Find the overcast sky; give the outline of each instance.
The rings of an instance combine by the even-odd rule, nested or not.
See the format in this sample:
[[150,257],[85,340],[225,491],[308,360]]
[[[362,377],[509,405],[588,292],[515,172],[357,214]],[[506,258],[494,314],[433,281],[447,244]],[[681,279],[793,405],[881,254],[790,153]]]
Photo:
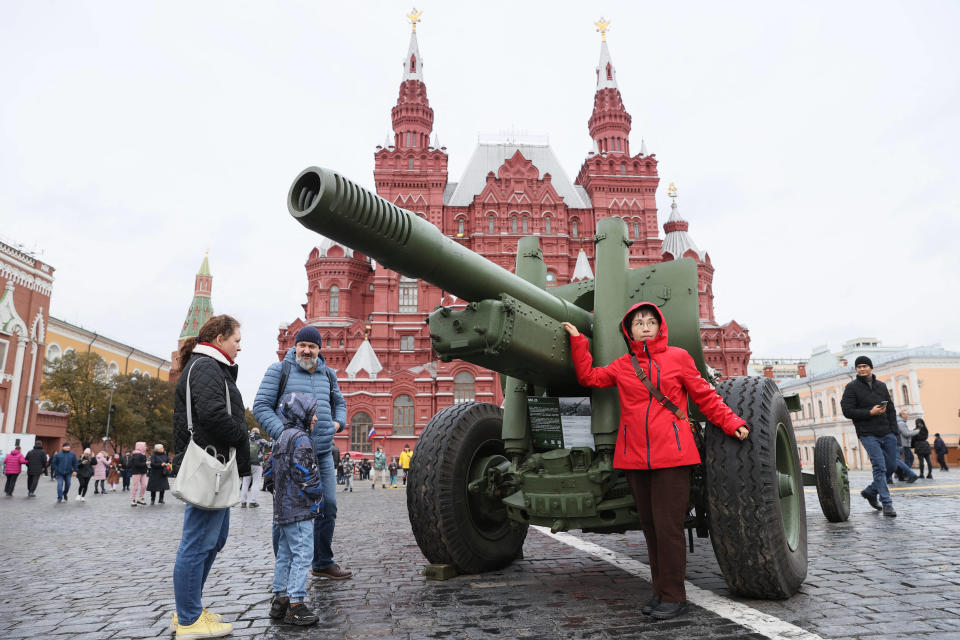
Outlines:
[[[675,181],[693,239],[712,256],[717,320],[735,319],[750,328],[754,357],[803,357],[821,343],[835,350],[849,337],[872,336],[894,345],[940,344],[958,349],[960,201],[956,157],[960,140],[959,5],[955,2],[670,2],[417,2],[423,13],[418,34],[435,131],[448,150],[451,182],[459,179],[480,135],[512,129],[547,135],[568,176],[574,177],[591,145],[588,132],[601,41],[592,24],[602,15],[612,20],[608,43],[625,105],[633,117],[633,151],[643,137],[660,166],[659,212],[661,225],[670,213],[666,187]],[[4,0],[0,10],[0,238],[24,245],[57,269],[51,310],[54,316],[167,358],[176,345],[205,249],[210,249],[214,309],[237,316],[243,324],[240,389],[250,405],[264,368],[275,359],[277,327],[301,315],[306,289],[304,263],[317,238],[290,218],[284,200],[293,177],[308,165],[328,166],[373,189],[373,152],[388,134],[409,37],[408,4],[394,2],[67,2]]]

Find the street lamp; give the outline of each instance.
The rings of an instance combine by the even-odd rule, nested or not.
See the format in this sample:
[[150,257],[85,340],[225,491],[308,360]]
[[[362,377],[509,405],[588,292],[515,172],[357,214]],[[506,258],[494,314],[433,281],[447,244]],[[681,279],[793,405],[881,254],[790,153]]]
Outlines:
[[[109,435],[111,419],[116,407],[112,404],[112,398],[117,385],[116,381],[111,387],[111,390],[108,402],[108,413],[106,427],[106,435],[102,438],[103,442],[103,449],[105,453]],[[132,376],[127,382],[136,382],[137,378]]]

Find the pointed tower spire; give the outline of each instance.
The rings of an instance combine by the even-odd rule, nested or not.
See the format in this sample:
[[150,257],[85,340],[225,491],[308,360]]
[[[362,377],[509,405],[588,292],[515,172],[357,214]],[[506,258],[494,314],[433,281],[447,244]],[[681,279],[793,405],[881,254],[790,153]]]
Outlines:
[[588,124],[591,137],[602,154],[622,154],[629,157],[629,136],[632,118],[626,111],[616,81],[616,77],[606,40],[606,33],[609,29],[610,21],[601,17],[600,21],[594,23],[598,30],[602,35],[600,58],[597,68],[597,87],[593,112]]
[[196,276],[194,296],[189,308],[179,340],[198,336],[199,328],[214,314],[211,302],[212,276],[210,272],[209,261],[209,250],[207,250],[199,271]]
[[407,16],[411,23],[412,29],[408,51],[404,61],[404,73],[396,106],[392,109],[392,119],[396,149],[418,148],[427,149],[433,122],[433,111],[429,106],[422,71],[422,58],[419,52],[416,31],[417,23],[421,21],[422,12],[415,8]]

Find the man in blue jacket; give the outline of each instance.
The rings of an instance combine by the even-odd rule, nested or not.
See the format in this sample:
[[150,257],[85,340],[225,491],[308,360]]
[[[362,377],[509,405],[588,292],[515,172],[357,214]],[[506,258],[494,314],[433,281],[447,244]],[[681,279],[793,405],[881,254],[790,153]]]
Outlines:
[[[299,330],[295,337],[295,346],[289,349],[283,361],[272,364],[268,367],[257,393],[253,406],[254,415],[260,425],[274,441],[278,439],[285,428],[279,409],[279,400],[285,395],[293,392],[310,394],[316,401],[318,419],[311,433],[311,439],[323,486],[324,504],[324,517],[314,520],[314,552],[312,567],[315,576],[339,580],[352,577],[352,572],[340,568],[333,558],[332,543],[337,510],[336,475],[331,454],[334,433],[342,431],[346,420],[346,405],[337,383],[336,374],[326,366],[324,357],[319,353],[322,342],[320,332],[314,327],[308,325]],[[273,534],[275,552],[277,547],[278,532],[275,524]]]
[[78,463],[75,455],[71,450],[71,446],[69,442],[63,442],[61,451],[54,455],[50,462],[50,466],[57,480],[57,503],[67,502],[68,498],[67,496],[70,486],[71,478],[76,475],[78,468]]

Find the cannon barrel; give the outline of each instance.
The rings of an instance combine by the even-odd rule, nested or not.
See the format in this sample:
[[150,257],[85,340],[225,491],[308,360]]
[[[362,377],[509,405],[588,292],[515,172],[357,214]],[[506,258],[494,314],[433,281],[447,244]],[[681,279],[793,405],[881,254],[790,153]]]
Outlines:
[[569,321],[584,333],[592,335],[591,314],[571,303],[554,296],[447,237],[432,224],[411,212],[396,206],[331,170],[311,166],[301,172],[291,186],[288,196],[288,210],[303,226],[375,259],[383,265],[408,277],[421,279],[470,302],[496,298],[506,293],[558,321]]

